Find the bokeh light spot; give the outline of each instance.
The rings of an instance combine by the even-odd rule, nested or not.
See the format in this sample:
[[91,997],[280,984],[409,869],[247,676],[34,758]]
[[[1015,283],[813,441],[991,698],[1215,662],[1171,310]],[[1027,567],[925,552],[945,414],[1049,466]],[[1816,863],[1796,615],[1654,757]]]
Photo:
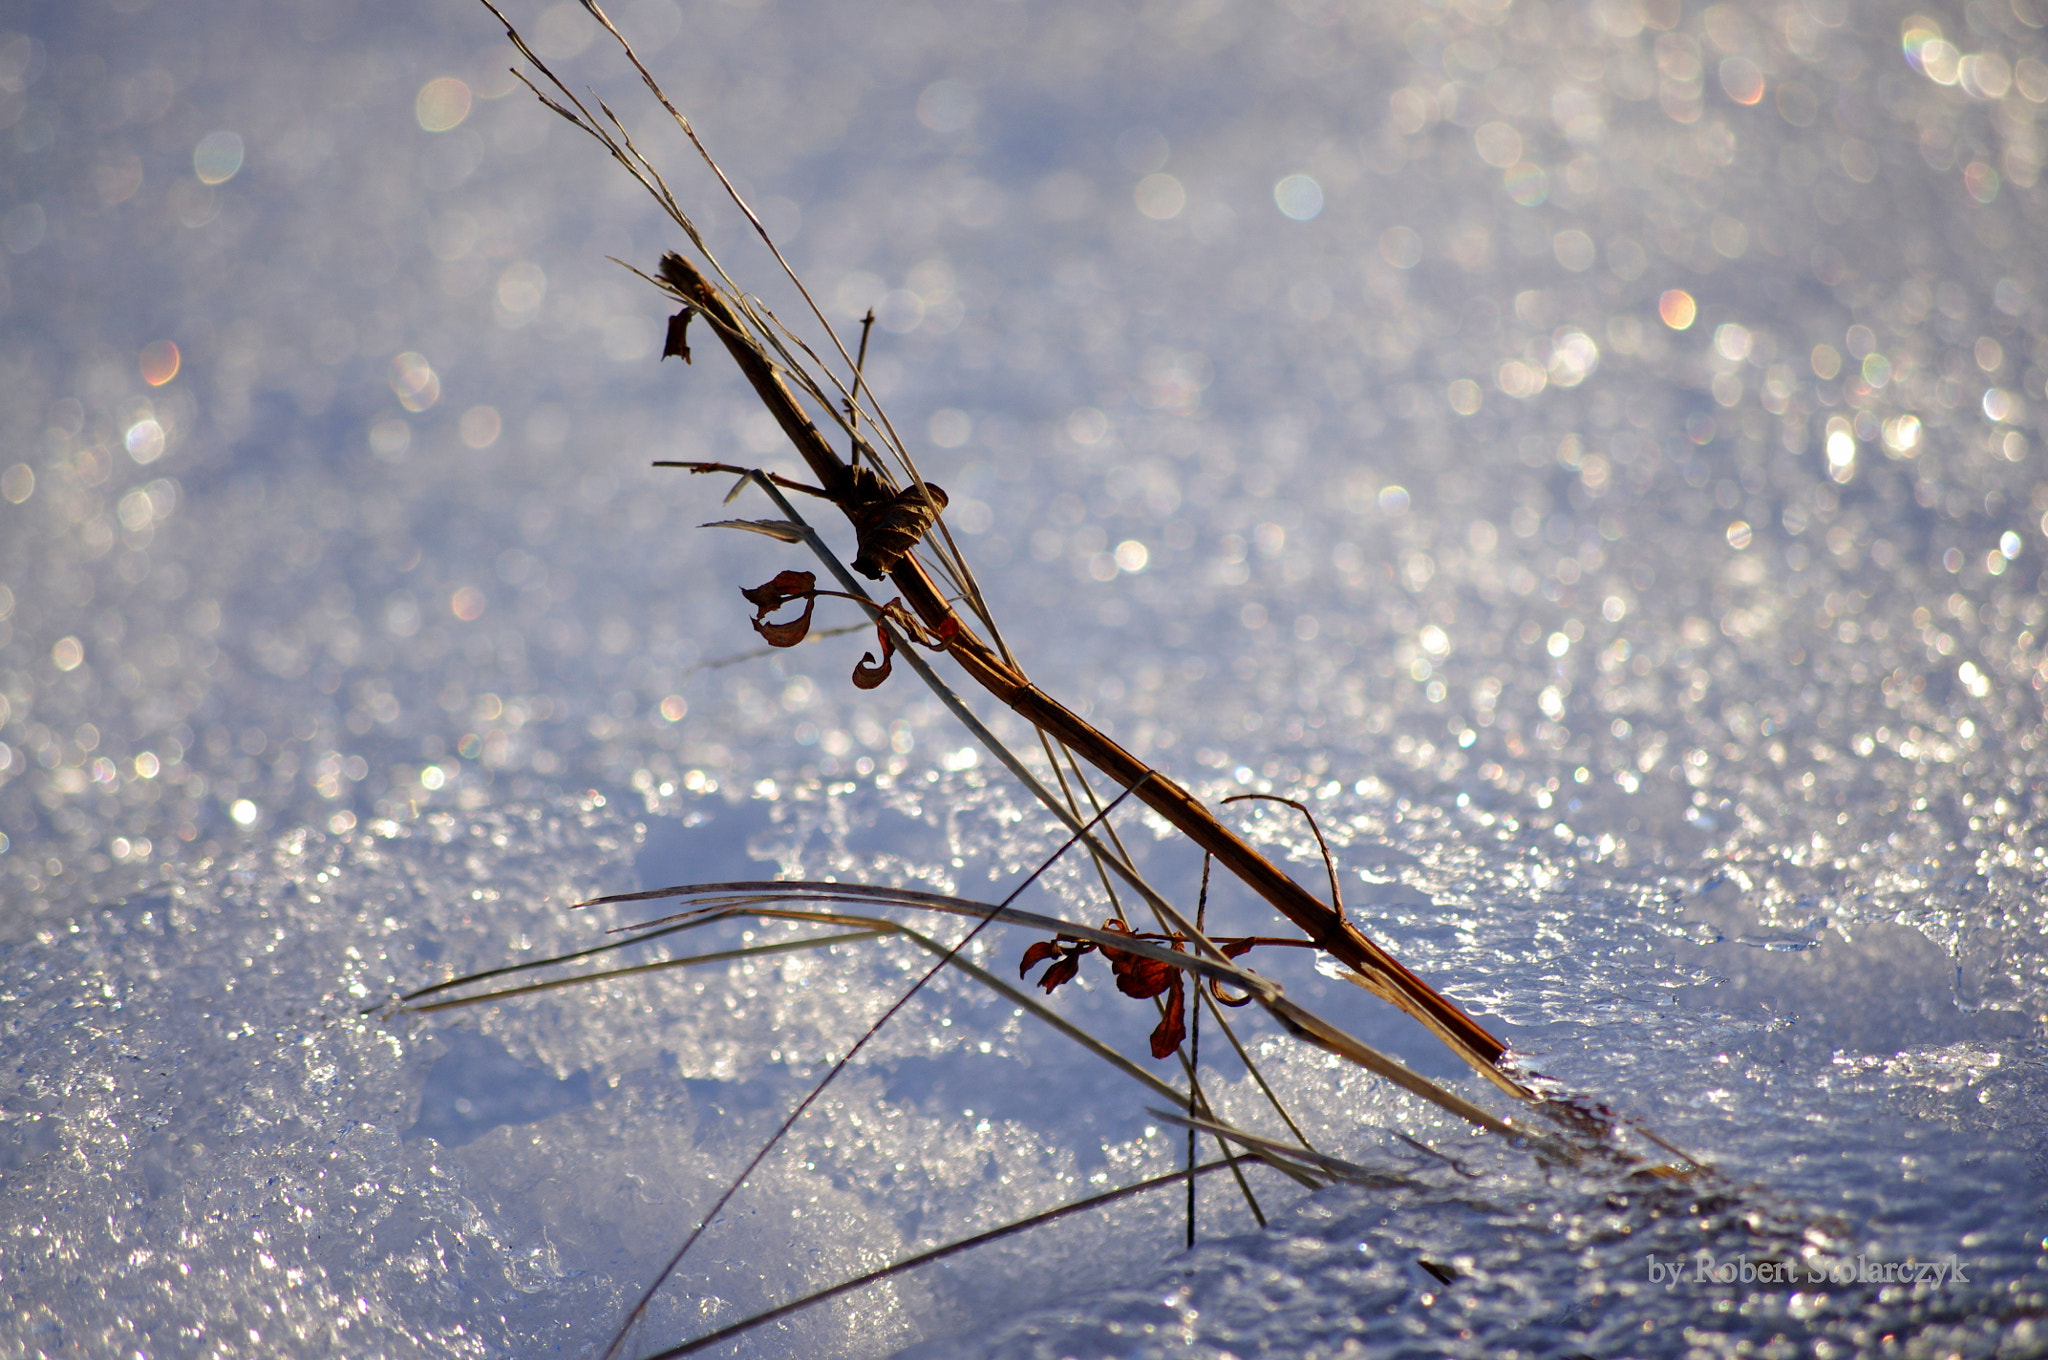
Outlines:
[[146,465],[153,462],[163,454],[166,446],[165,432],[159,422],[153,419],[145,419],[135,423],[125,433],[124,444],[131,457],[137,464]]
[[441,394],[439,377],[420,353],[408,351],[396,355],[391,364],[390,384],[402,407],[410,412],[424,412],[436,404]]
[[1532,162],[1518,162],[1503,172],[1503,186],[1509,197],[1521,206],[1534,207],[1544,203],[1549,198],[1550,182],[1548,174],[1543,167]]
[[1989,101],[2001,99],[2012,88],[2013,78],[2012,69],[2002,57],[1995,53],[1982,53],[1963,57],[1958,65],[1958,81],[1966,92],[1976,98]]
[[1379,239],[1379,248],[1382,256],[1391,267],[1404,270],[1412,268],[1421,261],[1422,251],[1420,234],[1406,225],[1397,225],[1384,230]]
[[933,132],[952,133],[963,131],[972,123],[978,111],[978,102],[970,89],[958,81],[944,78],[925,87],[917,101],[917,117],[924,126]]
[[468,84],[450,75],[428,81],[420,90],[415,101],[415,115],[420,128],[430,132],[451,131],[465,121],[472,107],[472,94]]
[[1553,252],[1560,266],[1573,272],[1583,272],[1591,268],[1596,261],[1596,249],[1590,237],[1582,231],[1575,228],[1558,232],[1553,239]]
[[380,461],[396,464],[404,461],[411,443],[411,426],[403,419],[395,416],[381,419],[371,425],[368,432],[368,443],[372,453]]
[[1733,56],[1723,60],[1719,67],[1719,78],[1724,91],[1734,102],[1746,106],[1752,106],[1760,102],[1765,92],[1764,74],[1755,62],[1745,57]]
[[1324,208],[1324,193],[1318,181],[1305,174],[1291,174],[1278,181],[1273,191],[1276,205],[1283,214],[1293,220],[1306,222],[1317,217]]
[[973,420],[966,412],[947,407],[934,412],[927,424],[927,434],[935,446],[948,449],[958,448],[967,443],[973,432]]
[[1517,130],[1509,124],[1496,121],[1483,124],[1474,133],[1475,148],[1486,163],[1500,169],[1508,169],[1522,159],[1523,139]]
[[1143,215],[1154,220],[1165,221],[1177,217],[1185,208],[1187,195],[1179,179],[1170,174],[1160,172],[1145,176],[1137,185],[1133,193],[1136,206]]
[[1887,418],[1881,425],[1881,434],[1886,450],[1895,457],[1909,459],[1916,456],[1920,442],[1922,425],[1917,416],[1908,413]]
[[502,430],[502,420],[496,409],[488,405],[477,405],[465,411],[459,422],[460,437],[466,446],[473,449],[487,448],[497,440]]
[[507,313],[522,316],[538,308],[546,293],[547,281],[544,271],[536,264],[525,260],[508,267],[500,277],[496,290],[498,303]]
[[1560,387],[1571,388],[1583,382],[1597,370],[1600,360],[1599,348],[1592,338],[1577,328],[1567,327],[1556,331],[1552,338],[1552,352],[1547,368],[1548,382]]
[[153,387],[161,387],[172,381],[177,375],[181,366],[181,356],[178,346],[170,340],[159,340],[146,345],[141,352],[139,363],[140,374],[144,382]]
[[195,148],[193,155],[194,170],[198,180],[207,185],[219,185],[233,178],[242,167],[245,155],[244,143],[239,135],[230,131],[215,131],[202,138]]
[[33,495],[36,480],[33,468],[26,463],[15,463],[0,475],[0,497],[12,504],[23,504]]
[[546,60],[561,60],[576,56],[584,50],[598,34],[599,28],[582,6],[570,0],[560,0],[543,12],[529,32],[534,49]]
[[1528,399],[1541,393],[1548,386],[1548,376],[1545,368],[1518,360],[1508,360],[1500,366],[1496,375],[1496,384],[1505,395],[1519,399]]
[[1695,300],[1687,291],[1677,289],[1667,291],[1661,295],[1658,305],[1659,318],[1671,329],[1682,331],[1689,328],[1697,318],[1698,310]]

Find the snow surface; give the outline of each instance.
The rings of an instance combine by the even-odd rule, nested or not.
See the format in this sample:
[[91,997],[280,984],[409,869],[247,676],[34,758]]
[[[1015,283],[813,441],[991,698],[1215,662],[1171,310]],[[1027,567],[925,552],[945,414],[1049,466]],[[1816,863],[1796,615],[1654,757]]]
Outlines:
[[[1208,799],[1256,788],[1313,803],[1366,929],[1504,1034],[1529,1068],[1720,1168],[1703,1186],[1560,1174],[1248,1022],[1249,1041],[1309,1134],[1383,1180],[1308,1194],[1258,1169],[1262,1233],[1225,1177],[1207,1180],[1192,1254],[1175,1190],[1058,1223],[867,1290],[727,1347],[743,1356],[2042,1354],[2048,1347],[2043,775],[2048,280],[2041,277],[2048,12],[2040,0],[1505,3],[628,0],[618,14],[839,321],[879,309],[869,380],[953,499],[952,523],[1033,676]],[[515,87],[489,16],[461,0],[81,0],[0,8],[0,1215],[0,1350],[36,1356],[590,1355],[763,1134],[924,964],[901,942],[650,976],[415,1018],[375,1013],[393,995],[455,973],[589,946],[637,914],[568,903],[645,884],[803,873],[1001,896],[1058,844],[1050,825],[905,674],[869,694],[847,684],[861,635],[762,658],[735,590],[802,561],[768,540],[698,530],[724,489],[646,467],[656,457],[792,464],[720,355],[658,364],[661,301],[619,268],[680,243],[599,151]],[[1178,1165],[1185,1146],[1140,1089],[979,988],[949,976],[889,1026],[706,1235],[635,1335],[640,1354],[916,1250]],[[741,277],[796,310],[654,108],[570,4],[507,10],[653,149]],[[1718,1284],[1651,1276],[1704,1250],[1716,1261],[1944,1261],[1967,1278],[1908,1285]],[[1300,997],[1454,1085],[1457,1066],[1360,992],[1255,954]],[[1097,970],[1055,1004],[1142,1055],[1146,1022]],[[1231,815],[1314,885],[1322,871],[1299,820],[1271,804]],[[1277,1126],[1213,1032],[1202,1061],[1225,1114]],[[1094,920],[1101,890],[1065,860],[1019,904]],[[1198,866],[1142,817],[1123,818],[1136,853],[1190,898]],[[1271,928],[1257,904],[1217,889],[1227,928]],[[1027,939],[1010,930],[975,946],[1003,974]]]

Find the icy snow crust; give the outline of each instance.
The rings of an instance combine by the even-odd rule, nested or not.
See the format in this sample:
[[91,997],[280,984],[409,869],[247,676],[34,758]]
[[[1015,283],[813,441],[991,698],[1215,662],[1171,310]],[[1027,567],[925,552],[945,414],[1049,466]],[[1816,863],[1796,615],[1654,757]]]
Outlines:
[[[619,13],[840,324],[878,308],[870,381],[953,501],[953,527],[1033,676],[1209,800],[1265,789],[1315,807],[1362,925],[1510,1040],[1525,1071],[1718,1167],[1693,1185],[1550,1170],[1252,1021],[1245,1041],[1314,1141],[1379,1179],[1311,1194],[1255,1167],[1263,1232],[1226,1176],[1204,1181],[1193,1253],[1176,1189],[1039,1229],[827,1305],[727,1347],[746,1356],[2042,1354],[2048,1286],[2041,710],[2048,282],[2039,277],[2048,44],[2041,4],[1329,3],[627,3]],[[487,16],[462,4],[85,1],[0,16],[0,989],[0,1350],[35,1356],[589,1355],[768,1129],[929,960],[899,940],[677,971],[408,1018],[389,999],[450,975],[587,947],[659,908],[568,909],[606,891],[772,875],[899,883],[996,900],[1058,847],[1050,823],[904,674],[870,694],[847,684],[862,635],[760,657],[735,590],[805,561],[764,539],[696,531],[725,488],[646,468],[657,457],[793,466],[705,335],[694,367],[656,363],[663,308],[615,266],[679,244],[589,144],[514,88]],[[1186,1147],[1143,1090],[965,979],[946,975],[886,1028],[708,1233],[653,1306],[639,1354],[922,1249],[1178,1166]],[[1488,1098],[1422,1035],[1304,960],[1261,950],[1249,962],[1433,1077]],[[571,5],[508,10],[655,148],[660,122]],[[1702,1282],[1699,1252],[1719,1263],[1955,1262],[1964,1277],[1916,1284]],[[1053,1004],[1142,1061],[1150,1018],[1094,962]],[[737,273],[793,318],[796,306],[680,154],[663,161]],[[1200,864],[1145,815],[1118,819],[1147,872],[1192,904]],[[1269,803],[1229,815],[1312,885],[1323,871],[1299,817]],[[1213,1028],[1201,1061],[1221,1112],[1265,1131],[1278,1123]],[[1062,859],[1018,904],[1091,922],[1108,912],[1092,870]],[[780,940],[795,926],[728,923],[668,943],[686,953]],[[1272,915],[1221,883],[1210,908],[1223,930],[1274,930]],[[1005,975],[1030,937],[999,929],[971,953]]]

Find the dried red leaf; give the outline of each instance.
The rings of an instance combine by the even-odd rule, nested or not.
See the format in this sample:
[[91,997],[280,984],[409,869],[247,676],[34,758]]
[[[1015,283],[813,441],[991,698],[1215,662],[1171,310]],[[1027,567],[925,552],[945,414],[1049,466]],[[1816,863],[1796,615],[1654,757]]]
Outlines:
[[[1226,985],[1220,980],[1212,979],[1207,983],[1210,996],[1219,1004],[1235,1008],[1239,1008],[1249,1004],[1253,998],[1251,994],[1235,995],[1225,989]],[[1256,937],[1244,937],[1234,940],[1217,940],[1218,947],[1226,958],[1236,958],[1250,951],[1257,943]]]
[[815,599],[806,599],[802,614],[795,620],[779,623],[768,622],[758,618],[752,621],[754,628],[771,646],[781,648],[792,647],[803,641],[808,632],[815,606]]
[[957,615],[949,614],[939,625],[936,631],[936,639],[942,645],[948,645],[960,634],[962,625]]
[[[1179,970],[1169,963],[1104,945],[1100,949],[1112,967],[1118,989],[1125,995],[1140,999],[1157,997],[1178,984]],[[1112,918],[1104,922],[1104,929],[1124,934],[1133,934],[1125,924]],[[1178,951],[1180,947],[1176,941],[1174,948]]]
[[1156,997],[1167,991],[1179,977],[1179,970],[1162,961],[1106,948],[1102,951],[1111,963],[1118,991],[1139,1000]]
[[1045,961],[1059,957],[1060,951],[1056,942],[1047,940],[1035,942],[1026,949],[1021,962],[1019,974],[1020,978],[1026,977],[1032,968]]
[[[762,586],[741,589],[742,596],[757,609],[751,625],[771,646],[781,648],[792,647],[803,641],[807,634],[815,607],[815,574],[805,571],[785,570]],[[767,621],[766,616],[783,605],[798,599],[805,601],[802,614],[796,619],[778,623]]]
[[877,632],[881,649],[881,656],[878,663],[872,653],[864,653],[861,661],[852,673],[852,680],[856,687],[865,690],[877,689],[891,674],[894,645],[887,630],[878,623]]
[[690,348],[687,341],[688,324],[694,314],[694,308],[687,306],[669,319],[661,360],[671,356],[680,357],[687,365],[692,362]]
[[1165,1006],[1165,1014],[1150,1035],[1151,1052],[1155,1059],[1164,1059],[1172,1055],[1186,1039],[1185,1007],[1184,990],[1179,971],[1174,968]]
[[1039,984],[1048,994],[1078,976],[1080,960],[1078,954],[1063,956],[1051,966],[1040,979]]
[[812,596],[816,588],[816,578],[813,572],[785,569],[763,585],[752,588],[743,588],[741,592],[744,598],[756,607],[760,613],[765,614],[792,600]]

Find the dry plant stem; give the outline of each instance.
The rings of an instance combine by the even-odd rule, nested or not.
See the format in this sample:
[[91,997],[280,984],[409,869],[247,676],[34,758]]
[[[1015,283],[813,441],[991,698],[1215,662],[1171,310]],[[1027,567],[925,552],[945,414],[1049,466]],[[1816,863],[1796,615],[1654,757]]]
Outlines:
[[[1327,953],[1361,976],[1369,990],[1415,1017],[1478,1071],[1518,1099],[1536,1100],[1534,1093],[1498,1069],[1506,1046],[1453,1002],[1435,990],[1225,826],[1194,797],[1036,687],[1020,670],[1002,658],[954,611],[914,555],[908,555],[892,570],[890,579],[929,629],[946,638],[946,649],[976,682],[1025,720],[1073,749],[1167,820],[1304,931]],[[823,486],[842,485],[846,466],[791,394],[777,366],[753,343],[724,293],[682,256],[671,254],[663,259],[663,277],[710,322],[763,403]]]
[[[906,939],[1037,1018],[1154,1093],[1181,1105],[1200,1104],[1196,1114],[1227,1130],[1204,1100],[1193,1100],[1000,977],[991,974],[927,934],[886,918],[825,911],[810,911],[758,906],[728,906],[600,947],[458,977],[418,990],[399,1000],[398,1008],[416,1015],[506,1000],[533,993],[647,975],[656,972],[892,937]],[[417,998],[516,972],[552,966],[632,946],[734,917],[856,927],[854,931],[684,957],[530,984],[422,1005],[409,1004]],[[1323,1183],[1300,1169],[1300,1158],[1276,1158],[1257,1151],[1251,1159],[1267,1163],[1312,1190]],[[1223,1166],[1231,1166],[1239,1156],[1226,1150]],[[1281,1117],[1293,1127],[1291,1118],[1275,1103]]]
[[814,949],[875,939],[900,932],[872,929],[715,952],[608,970],[595,974],[556,979],[465,997],[404,1007],[413,1014],[425,1014],[594,982],[609,981],[656,972]]
[[1176,1111],[1148,1108],[1147,1113],[1170,1123],[1214,1133],[1218,1138],[1240,1143],[1250,1151],[1285,1157],[1312,1165],[1332,1180],[1371,1185],[1389,1185],[1398,1183],[1395,1179],[1348,1161],[1320,1153],[1308,1153],[1205,1119],[1188,1117]]
[[[974,715],[912,646],[899,643],[898,652],[971,732],[994,754],[1105,863],[1127,881],[1167,923],[1210,957],[1198,959],[1160,949],[1157,956],[1177,967],[1211,972],[1247,991],[1292,1034],[1343,1057],[1480,1126],[1508,1136],[1527,1136],[1528,1131],[1516,1128],[1425,1079],[1284,998],[1273,982],[1240,969],[1140,876],[1127,860],[1103,847],[1093,836],[1094,821],[1085,825],[1064,807]],[[767,477],[756,474],[757,484],[771,497],[824,564],[884,628],[889,624],[837,557]],[[1003,919],[1038,924],[1043,928],[1110,943],[1131,953],[1156,948],[1145,941],[1118,937],[1046,918],[1028,919],[1031,914],[1005,910]],[[847,884],[847,895],[889,897],[946,911],[957,909],[952,899]],[[596,903],[644,900],[744,886],[704,885],[601,897]],[[1493,1067],[1472,1064],[1513,1096],[1536,1104],[1538,1097]],[[1159,780],[1165,777],[1151,772],[1140,779]]]
[[[858,884],[786,880],[767,880],[672,887],[595,899],[590,905],[679,897],[707,901],[706,911],[728,911],[735,906],[763,900],[810,900],[887,903],[1007,923],[1106,945],[1210,978],[1253,997],[1287,1031],[1395,1083],[1426,1101],[1491,1132],[1523,1141],[1540,1154],[1569,1160],[1571,1153],[1552,1139],[1494,1115],[1415,1072],[1288,999],[1279,984],[1228,959],[1174,950],[1164,944],[997,904],[991,905],[910,889]],[[642,925],[655,927],[693,914],[681,913]],[[1174,1103],[1185,1104],[1185,1095],[1176,1095]]]
[[717,1199],[643,1293],[620,1326],[604,1354],[604,1360],[612,1360],[635,1325],[643,1318],[655,1295],[707,1229],[786,1134],[877,1033],[916,996],[948,964],[958,959],[968,945],[1079,839],[1078,833],[1015,887],[1001,903],[976,913],[977,922],[879,1016],[864,1034],[842,1055],[789,1114]]
[[1224,805],[1248,801],[1269,801],[1291,807],[1303,815],[1318,845],[1327,873],[1332,893],[1331,902],[1340,918],[1345,915],[1340,881],[1329,846],[1311,810],[1301,801],[1272,794],[1248,793],[1227,797],[1221,800]]
[[1175,1172],[1073,1202],[919,1254],[779,1306],[676,1347],[650,1354],[641,1360],[676,1360],[808,1307],[915,1268],[1034,1227],[1109,1204],[1184,1180],[1193,1188],[1197,1177],[1225,1168],[1231,1163],[1216,1161]]
[[[1197,1130],[1190,1127],[1188,1132],[1185,1163],[1189,1172],[1185,1209],[1186,1231],[1186,1248],[1191,1251],[1196,1244],[1198,1195],[1193,1173],[1197,1154]],[[1205,989],[1198,985],[1190,1022],[1189,1065],[1191,1072],[1198,1072],[1200,1059],[1200,1026]],[[1205,929],[1212,857],[1204,855],[1197,903],[1196,924],[1198,930]],[[1190,1120],[1199,1113],[1191,1096],[1187,1109]]]

